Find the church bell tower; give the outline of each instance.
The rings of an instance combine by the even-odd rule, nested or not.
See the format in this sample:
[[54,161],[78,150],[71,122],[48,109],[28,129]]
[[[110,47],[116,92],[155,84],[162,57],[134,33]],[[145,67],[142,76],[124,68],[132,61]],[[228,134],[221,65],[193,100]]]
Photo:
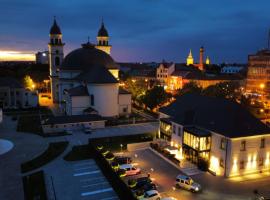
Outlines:
[[48,44],[49,54],[49,60],[50,74],[51,88],[51,92],[52,98],[54,103],[59,103],[59,92],[58,87],[59,89],[58,81],[59,77],[58,73],[59,67],[61,64],[63,60],[64,56],[63,47],[64,47],[64,43],[62,43],[62,35],[61,30],[57,23],[55,17],[54,20],[52,27],[51,26],[49,37],[50,35],[50,40]]
[[96,48],[105,52],[110,55],[111,49],[111,45],[109,45],[109,36],[108,32],[105,27],[103,20],[102,21],[101,26],[98,32],[97,39],[97,45],[95,46]]

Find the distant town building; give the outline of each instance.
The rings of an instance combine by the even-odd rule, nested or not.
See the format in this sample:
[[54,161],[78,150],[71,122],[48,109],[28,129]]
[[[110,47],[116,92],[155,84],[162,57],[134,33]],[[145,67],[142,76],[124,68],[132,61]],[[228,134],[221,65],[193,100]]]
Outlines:
[[156,76],[157,80],[161,83],[161,85],[165,86],[169,77],[175,70],[175,64],[173,63],[168,63],[163,60],[162,64],[161,62],[160,64],[156,70]]
[[209,170],[213,173],[219,176],[231,177],[236,176],[242,176],[248,174],[258,174],[270,171],[270,128],[268,127],[237,103],[225,99],[203,96],[192,94],[187,94],[177,98],[175,102],[166,107],[160,108],[160,137],[167,141],[174,148],[178,151],[179,157],[187,160],[195,164],[199,164],[203,160],[209,163]]
[[242,66],[224,66],[223,68],[222,66],[221,73],[224,74],[233,74],[241,72],[240,71],[244,69],[244,67]]
[[249,55],[248,58],[248,70],[246,84],[246,91],[248,92],[262,94],[269,94],[270,92],[270,50],[266,49],[267,50],[262,50],[253,55]]
[[204,70],[204,66],[205,64],[208,65],[210,64],[210,60],[208,56],[207,57],[204,63],[204,53],[205,51],[203,45],[200,49],[199,59],[199,63],[195,63],[194,60],[193,56],[192,55],[192,51],[190,50],[189,54],[186,60],[186,65],[188,66],[192,65],[196,67],[200,70],[202,71]]
[[[51,87],[53,102],[58,105],[63,113],[71,116],[74,115],[82,115],[91,110],[103,117],[117,117],[121,115],[129,115],[131,111],[131,94],[120,89],[118,79],[119,65],[117,65],[109,54],[89,42],[82,44],[82,47],[72,51],[64,58],[63,50],[64,44],[62,41],[62,33],[55,19],[53,25],[50,30],[50,41],[49,45],[50,65],[50,69]],[[107,37],[103,21],[101,29],[99,31],[100,41],[102,46],[107,46],[108,44],[103,37]]]
[[42,52],[37,52],[36,55],[36,63],[39,64],[48,64],[49,62],[49,53],[48,51],[44,51]]
[[31,91],[27,89],[25,89],[21,83],[15,79],[10,77],[3,77],[1,78],[0,79],[0,108],[6,109],[25,108],[35,107],[38,106],[38,97],[36,91]]

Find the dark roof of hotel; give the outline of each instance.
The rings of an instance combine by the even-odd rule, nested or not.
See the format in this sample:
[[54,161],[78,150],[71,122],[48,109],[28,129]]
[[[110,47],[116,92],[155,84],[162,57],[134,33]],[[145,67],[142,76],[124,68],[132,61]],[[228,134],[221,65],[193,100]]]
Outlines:
[[97,65],[93,66],[86,71],[83,72],[76,77],[77,80],[83,81],[88,83],[97,84],[105,84],[114,83],[118,83],[118,80],[110,73],[108,69],[107,70],[104,66],[100,66]]
[[23,86],[17,79],[10,77],[1,77],[0,80],[0,87],[4,87],[17,88],[23,88]]
[[204,128],[231,138],[259,135],[266,134],[270,134],[270,128],[268,127],[239,104],[235,102],[226,99],[220,98],[211,97],[203,96],[196,94],[187,94],[177,98],[175,102],[168,106],[160,109],[160,112],[170,116],[174,122],[184,125],[192,125]]
[[201,137],[210,136],[211,134],[211,132],[207,130],[194,126],[189,126],[191,127],[184,127],[184,130],[188,132],[193,134],[194,135]]
[[102,121],[106,120],[99,115],[95,114],[90,114],[88,115],[80,115],[62,116],[54,116],[50,117],[44,121],[44,125],[54,124],[58,124],[75,123],[83,122],[98,121]]
[[86,86],[81,86],[83,85],[72,88],[68,90],[67,91],[70,96],[87,96],[89,95],[88,90]]

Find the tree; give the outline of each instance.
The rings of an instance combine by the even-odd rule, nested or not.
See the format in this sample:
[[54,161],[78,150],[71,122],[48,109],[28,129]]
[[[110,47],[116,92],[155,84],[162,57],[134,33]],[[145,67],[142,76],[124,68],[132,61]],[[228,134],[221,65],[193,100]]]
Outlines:
[[189,94],[187,93],[192,93],[201,94],[202,92],[202,88],[199,86],[194,82],[188,82],[190,83],[185,84],[183,88],[180,90],[179,90],[178,94],[180,95]]
[[137,80],[130,78],[128,78],[125,82],[126,87],[129,92],[131,92],[132,96],[133,99],[137,101],[140,101],[141,97],[142,96],[146,93],[147,87],[146,83],[144,82],[146,81],[141,80]]
[[33,89],[35,86],[34,82],[30,76],[28,75],[27,74],[24,78],[24,87],[29,89]]
[[231,99],[235,99],[235,100],[241,97],[240,86],[238,82],[224,82],[209,86],[207,88],[203,90],[202,94],[206,96],[219,97],[221,97]]
[[162,104],[166,102],[170,97],[171,99],[171,94],[165,92],[164,88],[160,86],[156,86],[151,89],[147,91],[146,91],[145,95],[143,95],[141,99],[142,103],[144,103],[148,108],[153,109]]

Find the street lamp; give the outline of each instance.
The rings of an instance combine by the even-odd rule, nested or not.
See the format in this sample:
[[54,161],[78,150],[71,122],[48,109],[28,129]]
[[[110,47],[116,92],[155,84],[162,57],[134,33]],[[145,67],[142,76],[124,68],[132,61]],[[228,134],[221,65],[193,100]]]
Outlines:
[[260,86],[261,89],[264,89],[265,88],[265,84],[261,83]]
[[122,152],[123,144],[120,144],[121,150],[121,154]]

